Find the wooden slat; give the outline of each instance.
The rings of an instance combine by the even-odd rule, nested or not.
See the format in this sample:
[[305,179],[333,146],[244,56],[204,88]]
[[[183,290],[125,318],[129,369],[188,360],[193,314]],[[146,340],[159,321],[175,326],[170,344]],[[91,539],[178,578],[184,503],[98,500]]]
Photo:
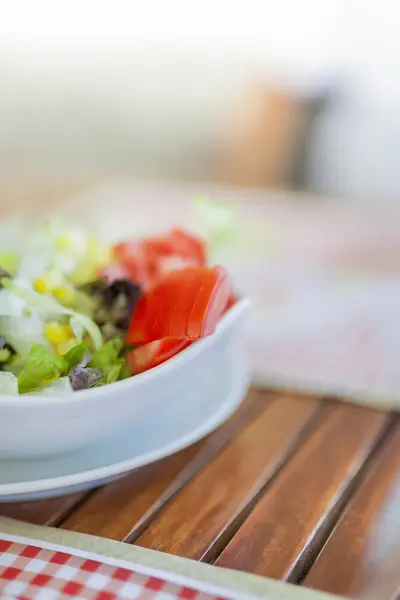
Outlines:
[[139,523],[142,518],[173,483],[179,474],[197,453],[201,447],[199,443],[172,457],[133,473],[122,479],[106,486],[93,495],[91,499],[62,524],[62,528],[97,535],[111,539],[124,540]]
[[11,503],[0,504],[0,515],[25,521],[30,523],[42,525],[57,525],[63,517],[67,514],[84,499],[86,493],[79,493],[57,498],[29,502]]
[[119,540],[135,539],[146,525],[162,507],[169,500],[186,484],[188,480],[213,458],[238,432],[266,409],[272,397],[265,392],[251,390],[247,398],[239,409],[223,426],[213,433],[205,440],[170,458],[144,469],[135,472],[123,479],[107,486],[93,495],[88,502],[84,505],[63,524],[63,528],[102,536]]
[[305,581],[305,585],[336,594],[365,599],[387,600],[392,599],[400,588],[400,424],[396,428],[376,455],[363,483],[356,492],[342,518],[327,543],[317,561],[311,569]]
[[319,408],[319,401],[314,399],[301,399],[281,396],[257,419],[238,436],[204,469],[188,484],[153,522],[137,542],[138,545],[196,559],[211,560],[226,542],[254,502],[262,488],[284,462],[297,443],[302,432]]
[[387,427],[388,415],[358,407],[337,404],[325,407],[323,420],[283,471],[255,508],[241,529],[222,553],[216,564],[278,579],[283,579],[295,582],[317,554],[328,534],[358,473]]

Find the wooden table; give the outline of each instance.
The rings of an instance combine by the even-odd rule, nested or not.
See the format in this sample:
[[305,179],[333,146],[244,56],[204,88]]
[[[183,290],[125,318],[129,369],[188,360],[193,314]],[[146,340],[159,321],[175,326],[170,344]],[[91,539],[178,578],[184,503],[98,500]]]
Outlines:
[[91,492],[31,503],[0,505],[0,513],[33,523],[50,525],[124,541],[132,544],[327,591],[339,595],[383,600],[396,598],[400,582],[400,424],[397,417],[392,414],[327,400],[257,390],[253,389],[236,414],[221,428],[193,446],[159,463],[133,473],[118,481]]

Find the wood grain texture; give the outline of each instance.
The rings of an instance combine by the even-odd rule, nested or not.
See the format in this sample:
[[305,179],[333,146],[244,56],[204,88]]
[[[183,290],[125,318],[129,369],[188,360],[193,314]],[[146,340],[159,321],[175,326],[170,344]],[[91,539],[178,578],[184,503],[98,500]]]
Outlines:
[[78,493],[62,497],[29,502],[11,503],[0,504],[0,515],[28,522],[33,524],[44,525],[57,525],[63,518],[67,514],[81,503],[87,494],[84,493]]
[[251,390],[243,404],[239,409],[225,424],[203,441],[167,459],[131,474],[123,479],[108,485],[93,495],[88,502],[63,523],[63,528],[102,536],[113,539],[132,541],[138,536],[146,525],[163,506],[203,467],[244,427],[264,411],[269,404],[272,396],[265,392]]
[[220,551],[255,501],[258,495],[266,483],[286,460],[298,442],[299,437],[320,406],[317,400],[281,396],[274,402],[252,423],[245,429],[205,468],[193,479],[159,515],[137,541],[138,545],[195,559],[210,560]]
[[349,596],[362,599],[387,600],[394,598],[400,587],[400,425],[397,425],[374,458],[364,480],[349,504],[340,521],[305,580],[305,585],[335,594]]
[[386,429],[389,417],[381,413],[363,408],[345,405],[334,404],[325,406],[318,426],[268,490],[237,534],[219,557],[217,564],[223,566],[274,578],[296,582],[321,548],[358,473]]

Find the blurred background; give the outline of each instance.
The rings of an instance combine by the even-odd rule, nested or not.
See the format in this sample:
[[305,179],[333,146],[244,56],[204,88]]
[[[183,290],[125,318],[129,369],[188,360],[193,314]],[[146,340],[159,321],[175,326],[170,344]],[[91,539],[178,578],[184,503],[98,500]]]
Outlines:
[[395,0],[282,0],[278,2],[249,0],[186,2],[177,0],[136,2],[85,0],[64,2],[15,0],[3,5],[0,23],[0,195],[2,206],[52,201],[89,186],[124,177],[147,180],[212,182],[260,188],[303,190],[356,202],[397,204],[400,190],[400,99],[398,14],[400,10]]

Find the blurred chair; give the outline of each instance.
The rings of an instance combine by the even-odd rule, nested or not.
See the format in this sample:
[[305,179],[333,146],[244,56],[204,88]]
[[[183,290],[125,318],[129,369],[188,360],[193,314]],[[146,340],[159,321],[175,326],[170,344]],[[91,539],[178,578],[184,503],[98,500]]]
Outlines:
[[247,103],[241,108],[241,112],[233,121],[224,146],[225,152],[222,162],[221,177],[231,184],[243,186],[275,187],[287,187],[300,182],[303,178],[303,172],[299,166],[302,161],[302,153],[307,136],[307,131],[312,115],[312,105],[274,88],[264,88],[253,92]]

